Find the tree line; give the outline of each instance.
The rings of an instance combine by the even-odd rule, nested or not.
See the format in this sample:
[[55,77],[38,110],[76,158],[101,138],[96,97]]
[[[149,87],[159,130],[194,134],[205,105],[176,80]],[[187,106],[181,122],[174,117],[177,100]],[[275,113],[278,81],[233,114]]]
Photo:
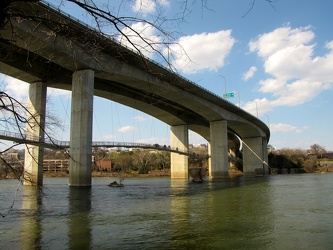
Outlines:
[[[169,171],[171,166],[170,157],[170,152],[162,151],[139,150],[127,151],[110,151],[103,148],[94,148],[93,155],[96,160],[93,171],[107,171],[99,167],[99,160],[111,160],[112,164],[112,171],[125,173],[136,172],[140,174],[147,174],[152,171],[161,170]],[[333,152],[328,152],[321,146],[317,144],[312,144],[308,150],[285,148],[277,150],[272,150],[268,155],[268,163],[270,168],[275,170],[275,173],[283,173],[287,171],[288,173],[292,170],[299,173],[309,173],[318,171],[320,167],[318,161],[328,158],[333,156]],[[0,178],[13,178],[13,171],[15,172],[15,176],[20,175],[23,170],[23,161],[19,159],[24,159],[24,149],[12,149],[7,152],[6,161],[0,160]],[[44,159],[68,159],[68,153],[63,151],[48,149],[44,149]],[[189,158],[189,168],[201,168],[208,172],[208,160],[203,158]],[[193,153],[203,156],[207,154],[207,150],[193,150]],[[240,160],[237,165],[238,170],[242,171],[242,155],[240,152],[238,156]]]
[[288,173],[291,169],[295,169],[299,172],[304,172],[309,173],[318,171],[320,167],[318,163],[321,160],[325,158],[333,158],[333,152],[327,152],[324,147],[323,147],[318,144],[312,144],[308,150],[284,148],[279,150],[274,150],[268,154],[268,163],[271,168],[277,169],[278,173],[282,173],[282,169],[287,169]]

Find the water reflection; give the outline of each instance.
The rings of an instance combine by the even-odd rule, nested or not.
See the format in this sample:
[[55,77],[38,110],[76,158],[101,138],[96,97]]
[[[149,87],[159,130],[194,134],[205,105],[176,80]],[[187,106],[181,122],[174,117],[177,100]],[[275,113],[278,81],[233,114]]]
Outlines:
[[41,218],[42,194],[42,189],[32,186],[24,186],[22,197],[22,212],[25,214],[22,217],[21,235],[22,249],[41,249],[42,228],[41,223]]
[[170,214],[171,212],[170,225],[171,229],[170,230],[172,247],[173,249],[182,248],[184,243],[189,236],[191,231],[190,212],[190,204],[188,196],[185,194],[188,194],[188,181],[180,179],[171,179],[170,183],[172,192],[171,195],[171,209]]
[[[147,179],[128,179],[124,188],[116,189],[108,187],[105,183],[110,183],[109,179],[96,179],[92,188],[69,188],[66,181],[58,178],[46,179],[43,192],[30,186],[24,186],[17,195],[17,201],[7,217],[0,223],[1,243],[0,248],[11,249],[163,249],[307,249],[331,249],[333,242],[331,235],[333,222],[332,217],[333,194],[330,190],[333,175],[295,175],[269,177],[210,180],[200,184],[190,183],[186,180],[177,180],[165,178]],[[7,196],[0,193],[1,203],[10,205],[10,201],[6,201]],[[1,190],[6,190],[8,182],[2,182]],[[12,184],[9,189],[16,187]]]
[[[21,228],[20,229],[21,245],[20,249],[41,249],[45,246],[58,249],[63,248],[67,241],[67,249],[91,249],[92,241],[92,234],[91,230],[92,226],[90,218],[91,210],[91,188],[72,188],[63,190],[65,196],[68,191],[68,197],[58,196],[53,190],[37,188],[32,186],[24,186],[22,193]],[[68,207],[64,206],[67,199]]]
[[[271,217],[272,210],[269,192],[270,188],[267,181],[264,180],[239,178],[236,179],[213,180],[200,184],[194,184],[184,185],[182,190],[178,186],[179,192],[179,196],[173,196],[171,201],[172,225],[173,240],[171,245],[175,248],[181,247],[208,248],[220,248],[222,245],[224,249],[234,248],[242,248],[248,246],[258,249],[265,249],[270,245],[270,240],[267,236],[273,231],[273,221]],[[179,181],[171,181],[172,188],[175,189],[177,185],[181,185]]]
[[[239,179],[231,179],[225,182],[230,188],[222,189],[218,189],[206,195],[207,213],[209,220],[214,220],[213,227],[208,231],[218,232],[219,237],[212,241],[211,247],[217,247],[222,245],[228,248],[234,248],[251,247],[256,249],[263,248],[267,248],[270,240],[266,238],[267,234],[273,230],[273,221],[270,219],[272,211],[271,203],[270,188],[265,179],[260,180],[252,178],[243,178]],[[206,221],[206,228],[210,225],[209,221]]]
[[92,227],[90,218],[91,206],[91,187],[84,188],[80,188],[72,187],[69,190],[69,205],[68,228],[68,238],[69,240],[68,245],[69,249],[91,249],[92,239],[92,234],[91,229]]

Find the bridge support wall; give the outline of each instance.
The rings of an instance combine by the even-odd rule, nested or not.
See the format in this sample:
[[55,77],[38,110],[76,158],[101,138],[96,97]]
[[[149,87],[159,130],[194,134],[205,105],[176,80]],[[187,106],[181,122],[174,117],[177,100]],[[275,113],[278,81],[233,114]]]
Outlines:
[[[172,126],[171,129],[171,136],[170,140],[172,149],[173,148],[177,148],[181,151],[188,151],[188,126],[186,125],[180,125],[178,126]],[[171,153],[171,178],[187,178],[189,177],[188,166],[188,156],[175,153]]]
[[263,165],[264,173],[265,174],[270,174],[270,169],[268,163],[268,154],[267,143],[268,145],[267,138],[265,137],[262,138],[263,146],[263,160],[264,160],[266,164]]
[[223,178],[228,176],[229,165],[228,160],[228,144],[227,125],[227,121],[215,121],[210,123],[210,137],[209,148],[208,148],[210,156],[209,161],[209,178]]
[[93,105],[94,83],[94,71],[89,69],[85,70],[77,71],[73,73],[72,86],[72,100],[71,115],[70,138],[70,160],[69,183],[70,186],[91,186],[92,168],[92,123]]
[[[29,89],[27,112],[27,118],[28,122],[26,125],[26,137],[38,138],[42,141],[44,140],[45,120],[46,98],[47,88],[45,83],[41,82],[38,82],[30,84]],[[34,185],[43,186],[43,167],[44,147],[42,146],[26,145],[25,153],[24,174],[24,185]]]
[[267,140],[263,140],[263,138],[261,137],[256,137],[252,138],[243,138],[243,142],[247,145],[243,145],[243,171],[244,175],[261,175],[267,173],[268,168],[266,167],[268,166],[263,163],[263,161],[267,162],[268,161],[267,150]]

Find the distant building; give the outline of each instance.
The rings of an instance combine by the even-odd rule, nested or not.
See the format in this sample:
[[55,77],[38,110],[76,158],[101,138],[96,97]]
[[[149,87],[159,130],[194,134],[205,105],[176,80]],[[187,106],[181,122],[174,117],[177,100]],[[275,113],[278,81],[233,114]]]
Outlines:
[[267,148],[268,152],[272,152],[272,151],[276,150],[276,148],[269,144],[268,143]]
[[323,153],[322,156],[324,158],[333,159],[333,152],[326,152],[328,153]]
[[107,172],[111,172],[112,170],[112,163],[111,159],[106,159],[104,160],[98,160],[93,162],[94,164],[94,170],[104,171]]
[[192,149],[207,149],[208,147],[208,145],[206,144],[189,144],[189,148]]

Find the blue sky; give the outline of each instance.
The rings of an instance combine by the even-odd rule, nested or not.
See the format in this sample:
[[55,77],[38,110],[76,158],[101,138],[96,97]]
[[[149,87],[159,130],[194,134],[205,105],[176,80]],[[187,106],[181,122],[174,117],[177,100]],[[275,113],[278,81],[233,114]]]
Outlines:
[[[192,11],[186,13],[185,20],[177,25],[168,24],[171,32],[175,32],[176,40],[186,52],[187,57],[176,44],[169,49],[170,61],[178,73],[207,89],[221,96],[226,92],[233,92],[236,96],[227,100],[244,109],[268,124],[271,130],[270,144],[276,148],[296,148],[307,149],[316,142],[327,150],[333,150],[333,135],[332,131],[333,117],[333,40],[332,19],[333,0],[275,1],[272,6],[263,0],[257,0],[252,10],[248,13],[252,0],[207,0],[207,7],[203,8],[200,1],[187,7]],[[94,102],[94,140],[128,141],[169,144],[169,126],[141,112],[122,105],[95,97]],[[146,0],[135,6],[137,1],[121,1],[121,5],[114,6],[121,13],[149,19],[160,11],[167,17],[172,17],[182,12],[182,6],[177,5],[179,1],[163,0],[150,1]],[[59,140],[69,140],[70,92],[48,89],[49,109],[58,116],[64,128],[54,132]],[[1,88],[22,99],[26,98],[28,84],[1,75]],[[157,41],[161,38],[154,29],[139,23],[133,27],[149,38]],[[70,5],[62,5],[63,10],[93,25],[86,16]],[[204,139],[190,131],[190,143],[205,143]],[[147,54],[151,59],[160,60],[152,54]],[[167,56],[167,51],[161,48],[162,52]],[[118,36],[119,41],[125,42]]]

